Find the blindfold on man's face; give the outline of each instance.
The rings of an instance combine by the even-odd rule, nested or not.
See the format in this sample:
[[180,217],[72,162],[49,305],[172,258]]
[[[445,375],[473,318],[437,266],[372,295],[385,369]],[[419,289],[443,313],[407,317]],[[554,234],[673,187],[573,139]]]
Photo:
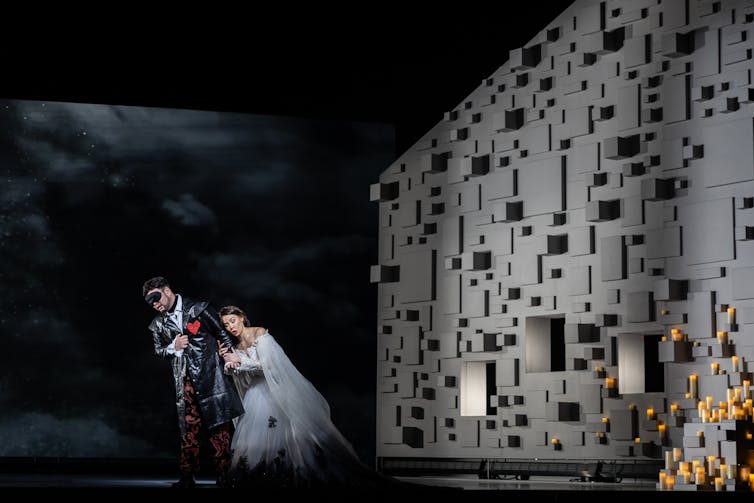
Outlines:
[[154,303],[160,300],[161,296],[162,296],[162,292],[158,291],[153,291],[145,296],[145,300],[147,304],[151,306]]

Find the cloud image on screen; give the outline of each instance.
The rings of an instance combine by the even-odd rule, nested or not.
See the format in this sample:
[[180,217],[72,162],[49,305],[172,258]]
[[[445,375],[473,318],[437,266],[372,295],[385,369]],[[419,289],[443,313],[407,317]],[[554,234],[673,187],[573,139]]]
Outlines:
[[0,386],[0,456],[106,457],[111,458],[172,458],[178,455],[178,432],[170,362],[156,358],[147,326],[155,314],[140,295],[143,281],[158,274],[167,277],[176,292],[220,306],[233,303],[246,311],[254,325],[266,326],[298,368],[330,402],[332,419],[366,463],[374,463],[375,335],[375,290],[369,281],[369,266],[377,261],[378,207],[369,201],[369,186],[394,159],[393,128],[388,124],[205,111],[37,101],[0,101],[0,332],[2,339]]

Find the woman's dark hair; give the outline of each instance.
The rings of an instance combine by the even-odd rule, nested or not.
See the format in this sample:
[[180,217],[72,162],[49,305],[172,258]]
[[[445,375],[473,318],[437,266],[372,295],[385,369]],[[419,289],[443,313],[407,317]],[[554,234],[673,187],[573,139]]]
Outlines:
[[230,315],[234,315],[239,316],[243,318],[243,325],[247,327],[252,326],[247,316],[243,310],[236,306],[229,305],[223,307],[219,310],[219,314],[221,317]]

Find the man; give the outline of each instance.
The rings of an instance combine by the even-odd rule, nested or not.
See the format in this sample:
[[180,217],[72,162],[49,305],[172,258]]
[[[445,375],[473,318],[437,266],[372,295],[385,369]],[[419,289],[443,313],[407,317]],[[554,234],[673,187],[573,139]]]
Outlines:
[[181,438],[179,464],[181,477],[172,487],[190,488],[195,486],[195,476],[199,470],[200,432],[206,432],[212,445],[218,485],[227,486],[231,457],[230,445],[233,433],[233,419],[243,414],[243,406],[231,376],[224,374],[224,363],[218,352],[218,341],[228,348],[234,347],[231,338],[223,327],[216,310],[204,301],[194,301],[173,292],[165,277],[155,277],[144,282],[142,292],[147,303],[158,312],[148,327],[153,336],[155,352],[158,356],[171,359],[176,389],[176,400]]

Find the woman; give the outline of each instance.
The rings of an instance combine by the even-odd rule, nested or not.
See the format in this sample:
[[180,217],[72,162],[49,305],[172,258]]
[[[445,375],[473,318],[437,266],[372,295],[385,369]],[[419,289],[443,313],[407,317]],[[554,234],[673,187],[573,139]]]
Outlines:
[[232,373],[243,399],[245,413],[238,421],[232,442],[234,478],[237,486],[246,482],[306,486],[319,484],[368,485],[382,483],[386,480],[361,463],[350,444],[332,423],[328,403],[308,380],[301,375],[269,332],[263,327],[252,326],[244,312],[236,306],[224,306],[219,312],[225,328],[239,340],[234,353],[221,348],[227,372]]

